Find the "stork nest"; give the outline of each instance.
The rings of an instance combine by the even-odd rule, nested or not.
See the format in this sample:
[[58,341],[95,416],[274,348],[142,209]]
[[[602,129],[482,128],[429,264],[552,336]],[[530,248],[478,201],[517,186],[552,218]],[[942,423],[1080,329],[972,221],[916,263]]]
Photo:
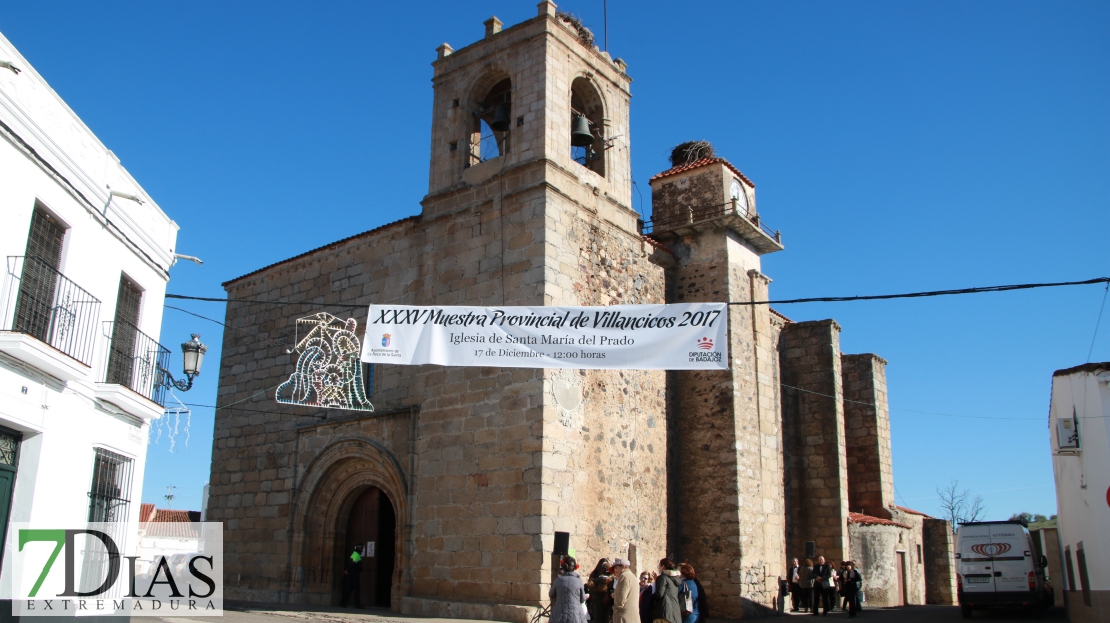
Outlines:
[[562,21],[572,28],[577,34],[579,38],[587,47],[591,47],[594,43],[594,35],[582,22],[578,17],[572,14],[560,11],[556,11],[556,18]]
[[689,141],[680,144],[673,148],[669,157],[672,167],[676,167],[692,163],[705,158],[711,158],[716,157],[716,153],[711,143],[703,140]]

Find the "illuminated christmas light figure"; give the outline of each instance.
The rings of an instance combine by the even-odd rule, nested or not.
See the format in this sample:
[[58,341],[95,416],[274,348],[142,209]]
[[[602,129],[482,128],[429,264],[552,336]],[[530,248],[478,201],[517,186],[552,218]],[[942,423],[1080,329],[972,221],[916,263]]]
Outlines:
[[344,321],[323,311],[312,316],[296,319],[297,334],[307,329],[305,337],[297,342],[294,350],[300,353],[294,372],[287,381],[279,386],[275,396],[278,403],[328,408],[334,408],[363,411],[374,411],[373,407],[365,393],[360,356],[361,348],[360,341],[356,335],[357,321],[352,318]]

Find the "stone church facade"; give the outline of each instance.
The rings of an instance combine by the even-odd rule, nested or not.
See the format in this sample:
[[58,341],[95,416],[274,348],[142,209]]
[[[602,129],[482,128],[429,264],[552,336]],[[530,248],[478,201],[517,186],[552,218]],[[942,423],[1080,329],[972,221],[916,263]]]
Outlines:
[[486,38],[459,50],[441,45],[436,59],[429,187],[418,215],[348,238],[229,281],[207,520],[225,523],[225,597],[247,601],[338,604],[343,558],[354,543],[375,543],[362,586],[363,601],[415,614],[524,621],[545,601],[554,572],[556,534],[564,532],[584,568],[602,557],[627,556],[638,569],[651,569],[667,553],[696,565],[714,617],[737,618],[762,614],[772,605],[789,556],[801,557],[807,546],[835,561],[857,554],[852,537],[891,558],[902,548],[903,580],[916,603],[943,598],[944,579],[913,555],[913,537],[939,562],[945,545],[894,505],[884,360],[872,355],[841,355],[835,321],[793,322],[764,305],[729,306],[730,368],[720,371],[555,370],[376,365],[365,381],[375,411],[323,410],[275,403],[273,390],[291,374],[296,319],[324,311],[364,327],[370,303],[424,305],[593,305],[768,300],[770,279],[760,272],[760,256],[783,249],[780,235],[761,224],[753,183],[722,157],[692,158],[651,178],[653,221],[645,228],[631,202],[629,143],[630,80],[624,63],[591,45],[591,34],[544,1],[536,17],[504,30],[495,17],[486,22]]

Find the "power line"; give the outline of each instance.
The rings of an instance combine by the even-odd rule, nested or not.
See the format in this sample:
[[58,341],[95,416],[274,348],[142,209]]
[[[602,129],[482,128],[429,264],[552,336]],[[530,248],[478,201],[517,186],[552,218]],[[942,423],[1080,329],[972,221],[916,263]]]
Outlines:
[[1098,332],[1101,319],[1105,306],[1107,298],[1107,294],[1110,293],[1110,282],[1108,282],[1105,290],[1104,291],[1104,295],[1096,323],[1092,340],[1086,362],[1090,362]]
[[289,348],[288,344],[268,338],[261,331],[248,331],[244,329],[229,326],[218,320],[205,316],[177,307],[169,305],[164,305],[167,309],[171,309],[185,313],[192,316],[212,322],[230,330],[237,331],[250,335],[259,337],[264,340],[269,342],[274,345],[287,349]]
[[786,304],[816,302],[845,302],[852,301],[931,297],[938,296],[1008,291],[1052,287],[1087,285],[1098,283],[1105,283],[1110,284],[1110,277],[1101,277],[1082,281],[1020,284],[978,287],[969,288],[906,293],[840,297],[822,297],[776,300],[740,302],[728,302],[728,305]]
[[278,301],[251,299],[236,299],[224,298],[202,297],[172,294],[167,293],[164,298],[213,302],[233,302],[260,303],[276,305],[311,305],[327,307],[338,307],[354,309],[363,309],[368,307],[368,305],[360,305],[325,303],[319,303],[310,301],[296,302]]
[[[1017,284],[905,293],[855,296],[824,297],[755,301],[724,302],[729,305],[791,304],[815,302],[841,302],[933,297],[938,296],[1000,292],[1041,288],[1086,285],[1106,283],[1110,289],[1110,277],[1101,277],[1093,279],[1078,281]],[[368,308],[367,304],[357,305],[330,303],[272,301],[266,300],[201,297],[173,294],[165,294],[166,298],[215,302],[235,302],[258,303],[277,305],[313,305],[327,307],[355,308],[359,309]]]

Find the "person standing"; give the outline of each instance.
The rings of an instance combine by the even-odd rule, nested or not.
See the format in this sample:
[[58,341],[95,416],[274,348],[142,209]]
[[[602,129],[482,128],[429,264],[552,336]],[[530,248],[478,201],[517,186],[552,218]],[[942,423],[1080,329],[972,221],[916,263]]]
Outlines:
[[610,571],[610,561],[606,558],[601,558],[589,576],[586,586],[589,593],[588,610],[591,623],[610,623],[612,612],[611,582],[613,577]]
[[819,607],[823,607],[825,617],[832,607],[833,593],[835,589],[835,581],[832,566],[826,562],[824,556],[819,556],[817,563],[813,568],[813,584],[811,602],[812,612],[815,617],[818,613]]
[[696,572],[692,566],[684,562],[678,568],[682,582],[680,594],[688,593],[690,598],[689,601],[689,609],[683,600],[680,600],[680,610],[683,616],[683,623],[697,623],[699,619],[699,600],[701,596],[698,590],[698,584],[696,580]]
[[837,602],[840,603],[840,608],[842,612],[848,612],[848,600],[847,589],[846,585],[847,581],[846,576],[847,572],[847,568],[849,561],[845,560],[840,563],[840,568],[837,577],[837,593],[838,597]]
[[852,561],[847,561],[844,579],[846,593],[848,601],[848,610],[850,618],[855,616],[861,609],[862,576]]
[[788,574],[789,582],[789,589],[791,600],[791,612],[798,612],[800,603],[800,567],[798,558],[794,558]]
[[640,623],[652,623],[651,615],[652,613],[652,599],[654,592],[654,588],[655,574],[645,570],[639,575],[639,584],[640,590],[638,602],[639,602]]
[[636,576],[630,569],[630,563],[627,559],[617,558],[613,562],[611,571],[614,576],[613,612],[612,619],[613,623],[640,623],[639,602],[639,589]]
[[586,601],[586,592],[582,581],[576,570],[577,564],[574,558],[567,556],[562,559],[560,566],[561,575],[554,582],[549,590],[549,597],[552,601],[550,623],[587,623],[587,616],[583,606]]
[[803,611],[810,611],[812,600],[813,572],[813,560],[807,558],[804,565],[799,569],[799,579],[802,607]]
[[678,598],[679,587],[681,583],[675,563],[669,558],[662,558],[659,563],[659,574],[655,582],[652,609],[652,615],[653,623],[683,623]]
[[362,567],[361,546],[355,546],[351,554],[344,562],[342,595],[341,598],[340,606],[345,608],[349,599],[353,592],[355,607],[362,609],[360,594],[360,582]]

